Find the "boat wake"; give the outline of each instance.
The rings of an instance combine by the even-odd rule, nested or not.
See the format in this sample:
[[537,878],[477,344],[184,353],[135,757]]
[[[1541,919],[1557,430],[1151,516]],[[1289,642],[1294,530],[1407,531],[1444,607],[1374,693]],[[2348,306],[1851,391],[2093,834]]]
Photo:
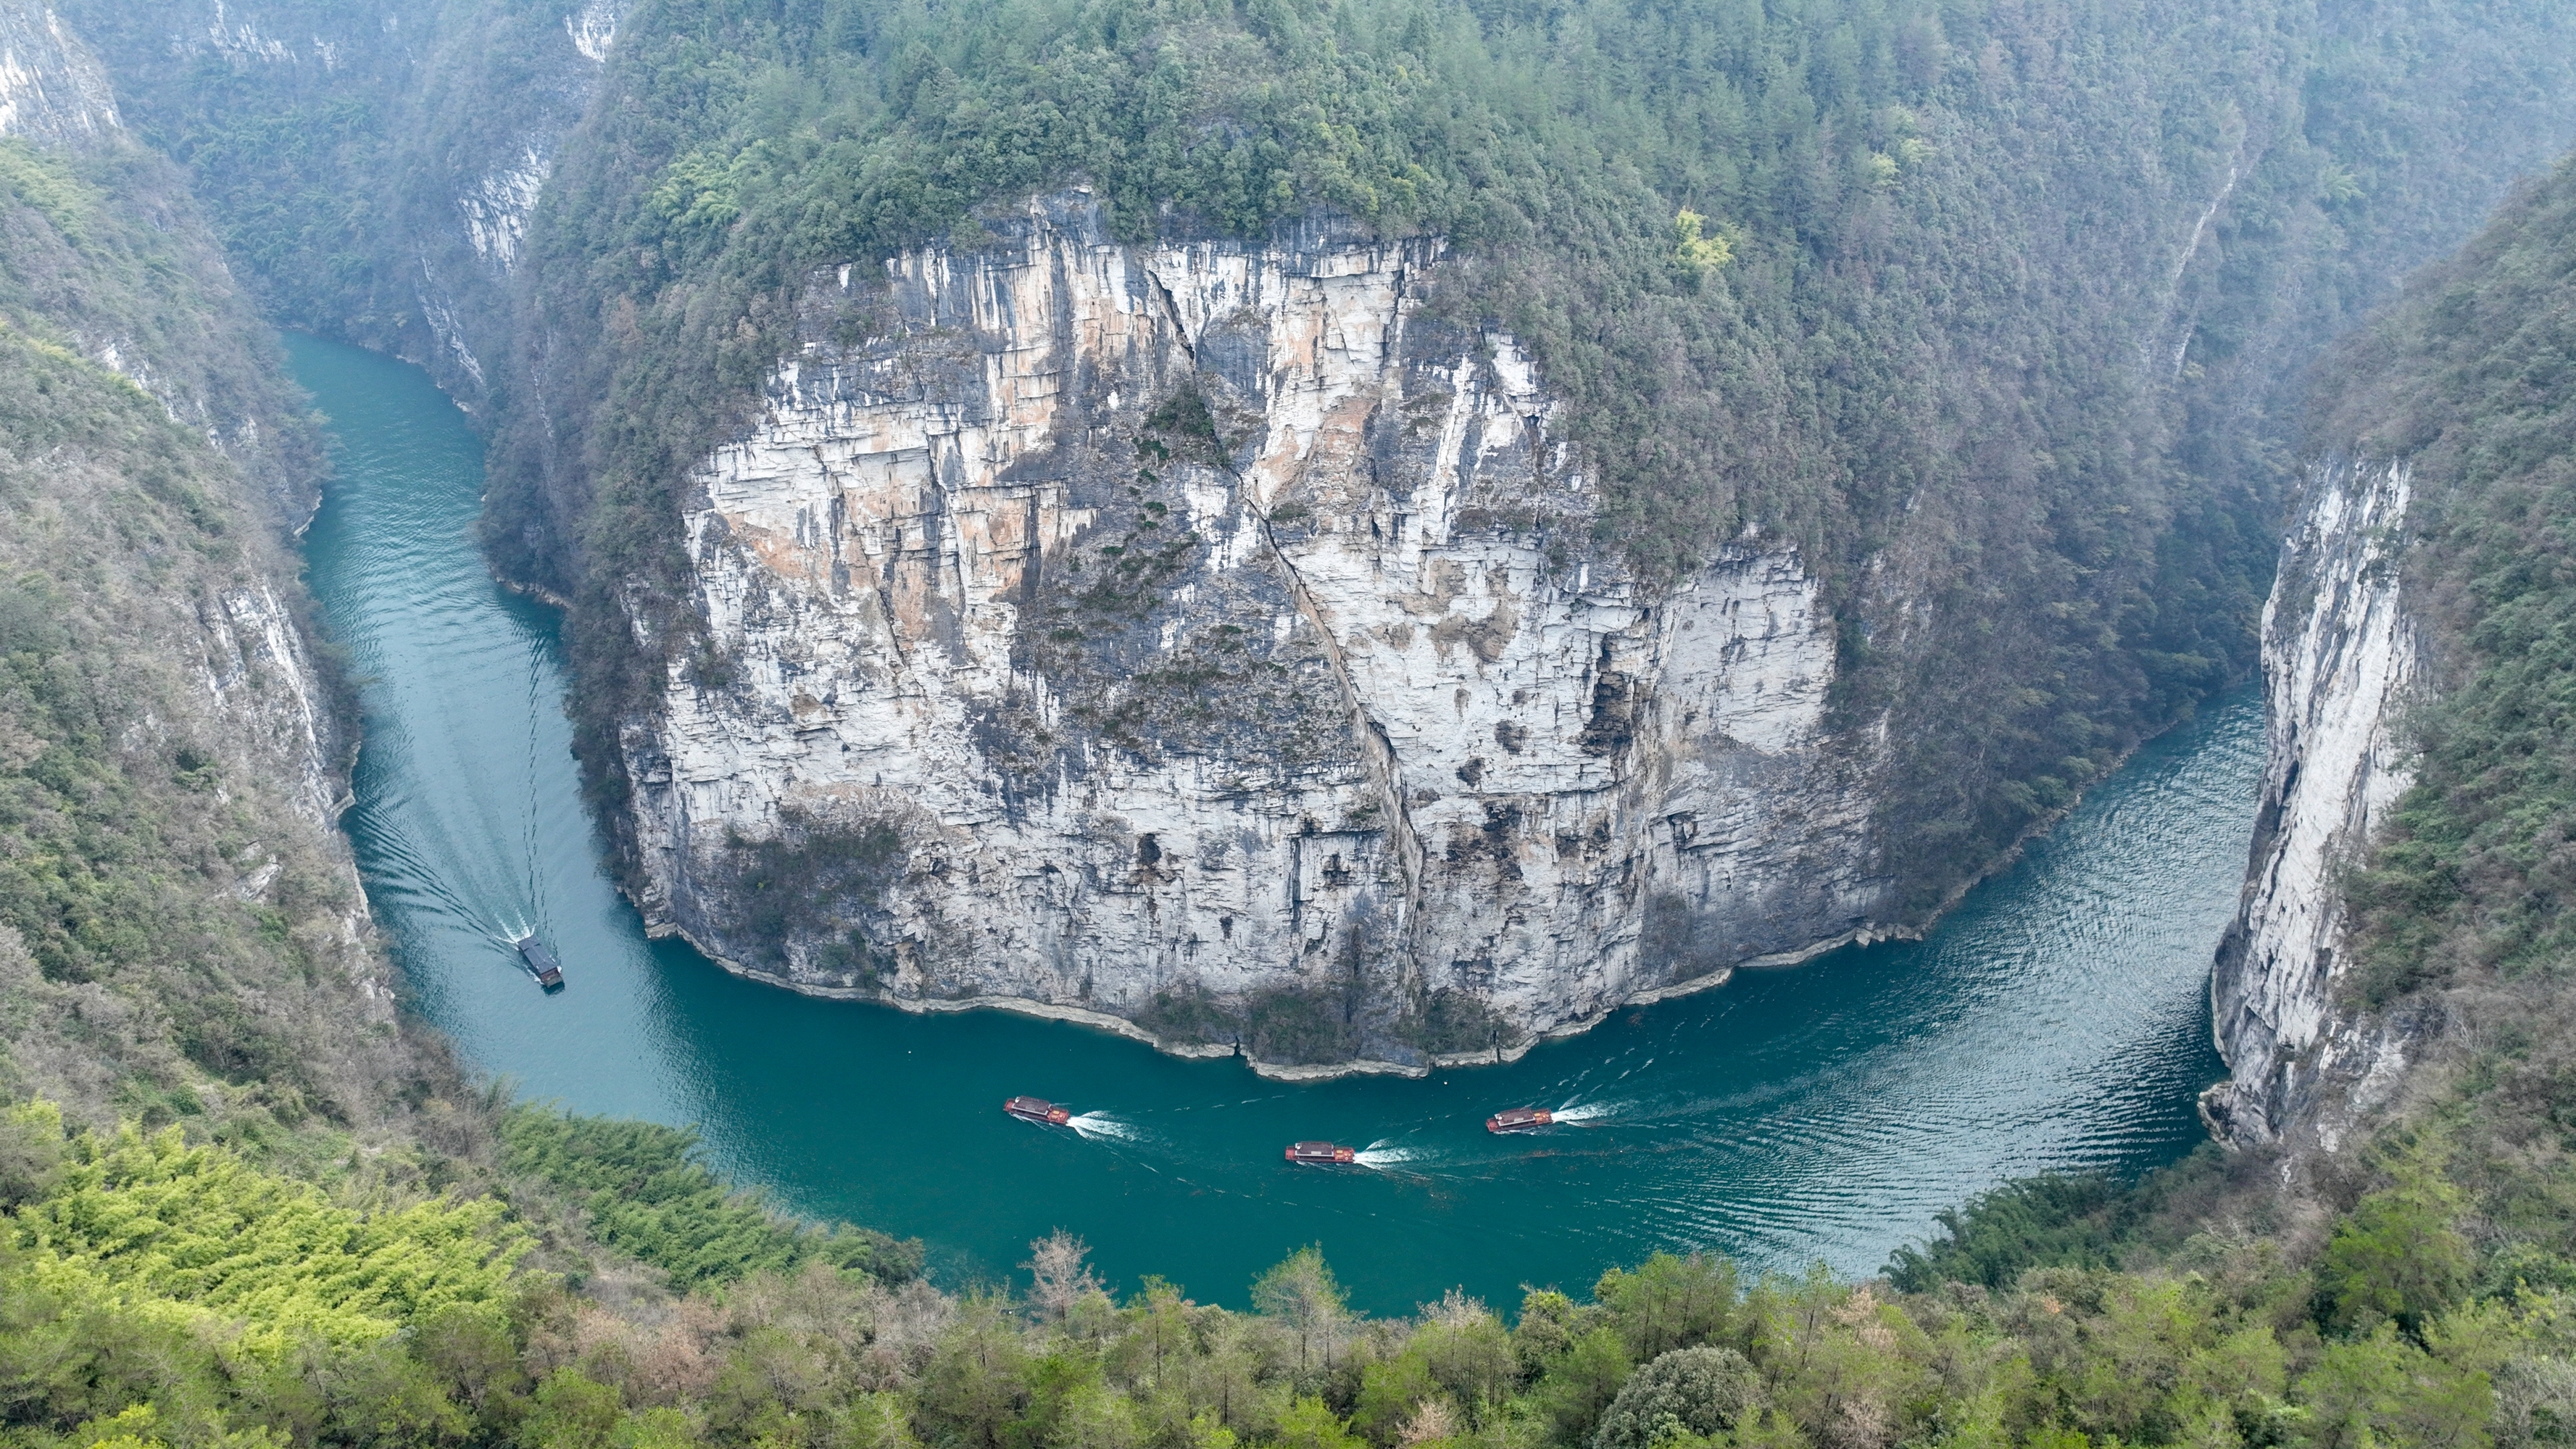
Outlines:
[[1552,1124],[1557,1125],[1583,1125],[1607,1121],[1616,1114],[1612,1106],[1600,1103],[1586,1103],[1555,1109],[1551,1114]]
[[1086,1140],[1101,1140],[1135,1144],[1145,1141],[1145,1134],[1135,1125],[1098,1112],[1088,1112],[1072,1116],[1065,1125]]
[[1353,1160],[1358,1165],[1376,1169],[1385,1169],[1412,1165],[1422,1160],[1423,1154],[1417,1149],[1400,1146],[1382,1140],[1371,1144],[1357,1153]]

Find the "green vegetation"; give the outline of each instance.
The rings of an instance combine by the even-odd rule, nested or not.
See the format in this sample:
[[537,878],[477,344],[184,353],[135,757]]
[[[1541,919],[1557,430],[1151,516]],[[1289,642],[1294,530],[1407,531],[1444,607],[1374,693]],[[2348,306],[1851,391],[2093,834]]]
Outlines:
[[900,869],[904,856],[904,838],[897,827],[883,819],[851,824],[831,822],[791,811],[781,820],[779,833],[767,840],[732,840],[735,879],[732,886],[738,918],[781,966],[790,941],[832,937],[846,927],[847,941],[830,946],[837,966],[872,983],[884,966],[854,923],[865,922]]
[[58,1109],[40,1102],[13,1112],[13,1133],[35,1149],[63,1152],[43,1195],[14,1213],[20,1269],[32,1280],[75,1299],[172,1306],[164,1321],[222,1334],[239,1324],[239,1346],[267,1357],[307,1339],[348,1346],[379,1341],[409,1321],[454,1306],[491,1303],[503,1294],[513,1265],[528,1245],[524,1234],[503,1226],[503,1208],[491,1199],[421,1202],[367,1214],[334,1203],[312,1184],[258,1172],[226,1148],[188,1146],[177,1127],[147,1136],[128,1123],[108,1137],[80,1133],[65,1143]]
[[[1202,1305],[1158,1279],[1115,1299],[1065,1234],[1034,1244],[1022,1293],[987,1287],[957,1297],[833,1266],[826,1255],[709,1276],[685,1297],[628,1276],[613,1295],[578,1293],[524,1258],[530,1238],[493,1199],[449,1194],[362,1203],[169,1134],[71,1132],[42,1104],[6,1119],[11,1207],[0,1223],[0,1436],[13,1446],[558,1446],[930,1449],[1410,1449],[1708,1449],[1712,1446],[2553,1444],[2574,1428],[2561,1387],[2576,1366],[2575,1318],[2557,1287],[2479,1288],[2457,1198],[2410,1161],[2335,1223],[2312,1267],[2295,1267],[2275,1243],[2207,1232],[2146,1272],[2038,1266],[1997,1290],[1937,1282],[1918,1293],[1812,1275],[1746,1280],[1724,1259],[1659,1255],[1593,1284],[1591,1302],[1533,1289],[1511,1325],[1458,1294],[1393,1322],[1353,1315],[1320,1252],[1304,1248],[1249,1286],[1250,1313]],[[516,1110],[508,1151],[571,1183],[649,1183],[681,1169],[683,1136]],[[699,1184],[658,1202],[710,1203]]]
[[510,1109],[499,1121],[500,1167],[506,1174],[533,1179],[584,1212],[587,1232],[607,1247],[663,1271],[682,1288],[728,1282],[757,1273],[792,1275],[811,1262],[864,1273],[896,1283],[918,1274],[921,1247],[843,1224],[820,1230],[772,1212],[754,1195],[732,1191],[695,1159],[696,1134],[644,1122],[573,1116],[523,1104]]
[[2339,357],[2319,431],[2374,458],[2405,460],[2414,477],[2402,578],[2436,632],[2443,695],[2416,723],[2424,751],[2417,784],[2397,810],[2392,837],[2354,887],[2372,943],[2364,989],[2374,1005],[2459,974],[2547,977],[2576,951],[2576,916],[2565,912],[2576,870],[2562,843],[2576,834],[2576,585],[2565,564],[2576,543],[2576,390],[2563,371],[2576,339],[2576,290],[2567,272],[2576,235],[2576,173],[2564,168],[2517,199],[2478,243],[2422,280],[2401,306]]
[[1889,1276],[1900,1287],[1926,1290],[1945,1278],[2026,1292],[2065,1264],[2205,1272],[2216,1248],[2264,1264],[2242,1287],[2272,1305],[2275,1338],[2294,1366],[2310,1354],[2308,1400],[2277,1432],[2284,1441],[2353,1442],[2362,1417],[2382,1442],[2483,1442],[2460,1415],[2475,1411],[2496,1443],[2564,1443],[2576,1419],[2551,1388],[2568,1347],[2554,1326],[2576,1278],[2575,1002],[2566,988],[2565,841],[2571,835],[2567,636],[2576,618],[2569,578],[2576,416],[2576,165],[2520,192],[2468,249],[2411,283],[2404,300],[2340,350],[2320,376],[2310,433],[2320,454],[2410,469],[2410,505],[2397,566],[2436,689],[2408,720],[2420,753],[2416,783],[2393,813],[2391,830],[2345,881],[2354,946],[2342,1006],[2359,1024],[2406,1037],[2410,1079],[2342,1154],[2310,1148],[2285,1163],[2252,1152],[2223,1167],[2204,1158],[2124,1192],[2098,1181],[2050,1179],[2012,1185],[1945,1216],[1939,1241],[1898,1254]]
[[[2356,1000],[2416,1033],[2416,1078],[2386,1122],[2284,1182],[2273,1161],[2198,1159],[2136,1191],[2048,1178],[1982,1196],[1866,1285],[1663,1254],[1571,1295],[1534,1289],[1511,1322],[1456,1296],[1399,1322],[1353,1316],[1319,1252],[1296,1251],[1228,1311],[1153,1279],[1115,1299],[1064,1236],[1035,1245],[1026,1289],[933,1290],[910,1244],[786,1221],[709,1174],[686,1133],[474,1101],[374,1003],[341,857],[280,785],[301,772],[193,701],[202,660],[260,700],[287,668],[211,622],[280,576],[260,499],[298,498],[297,440],[165,167],[121,145],[71,157],[0,145],[0,1085],[25,1104],[0,1117],[0,1445],[8,1449],[1267,1449],[1715,1449],[1722,1446],[2544,1445],[2576,1439],[2576,1025],[2566,991],[2571,671],[2576,170],[2561,170],[2332,364],[2317,436],[2415,469],[2405,574],[2445,690],[2417,721],[2424,763],[2389,843],[2356,872]],[[990,2],[959,9],[673,1],[639,7],[539,258],[545,315],[589,335],[561,375],[597,408],[572,440],[516,432],[494,536],[516,567],[583,587],[584,667],[604,681],[632,635],[607,594],[671,604],[670,488],[779,352],[800,268],[966,229],[989,200],[1087,176],[1122,228],[1254,232],[1326,205],[1390,231],[1445,230],[1463,258],[1452,309],[1512,327],[1567,392],[1613,491],[1597,550],[1664,578],[1746,522],[1799,541],[1830,578],[1845,634],[1845,713],[1894,709],[1908,747],[1897,864],[1930,900],[2153,728],[2244,669],[2282,394],[2264,385],[2374,292],[2360,256],[2420,251],[2471,185],[2418,162],[2564,91],[2566,19],[2532,4],[2244,8],[2225,20],[2156,7],[1632,7]],[[271,84],[225,63],[156,115],[213,187],[245,269],[316,314],[351,306],[384,243],[361,190],[283,184],[370,172],[386,122],[316,89],[286,138],[217,93]],[[1239,1026],[1186,996],[1156,1003],[1173,1030],[1252,1032],[1275,1060],[1346,1050],[1347,997],[1265,997]],[[754,854],[752,884],[863,900],[886,845],[869,831]],[[2238,172],[2212,252],[2181,257],[2144,217],[2191,213]],[[572,441],[601,463],[563,498],[537,492],[538,453]],[[279,452],[219,452],[171,412],[200,405],[221,437],[256,417]],[[1223,445],[1204,407],[1169,414],[1158,462]],[[1423,1043],[1473,1037],[1473,1017],[1433,998],[1411,1008]],[[1891,644],[1888,608],[1911,597],[1949,623]],[[2175,360],[2169,395],[2124,361],[2149,343]],[[607,688],[585,702],[595,732],[638,701]],[[1158,529],[1148,508],[1106,570]]]
[[125,143],[45,153],[0,140],[0,1082],[12,1095],[43,1091],[87,1123],[202,1121],[233,1137],[371,1121],[434,1059],[405,1039],[375,991],[385,969],[354,930],[358,882],[324,816],[338,729],[313,660],[295,647],[302,601],[278,535],[310,505],[317,474],[313,429],[286,401],[269,338],[241,308],[172,168]]
[[494,199],[486,184],[529,165],[531,143],[544,147],[577,119],[591,63],[573,53],[562,7],[511,0],[256,0],[228,4],[219,24],[197,6],[160,0],[71,0],[58,10],[116,76],[120,113],[141,139],[185,169],[225,254],[264,315],[281,324],[348,338],[425,363],[452,393],[488,417],[515,318],[491,257],[471,244],[460,222],[459,198]]

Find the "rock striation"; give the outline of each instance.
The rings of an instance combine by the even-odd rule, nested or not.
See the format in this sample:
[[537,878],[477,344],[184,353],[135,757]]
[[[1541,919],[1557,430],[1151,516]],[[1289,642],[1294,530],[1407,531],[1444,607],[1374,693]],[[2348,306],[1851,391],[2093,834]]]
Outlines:
[[2410,472],[2404,463],[2332,460],[2312,470],[2301,519],[2286,541],[2263,623],[2263,658],[2268,691],[2268,758],[2249,871],[2238,917],[2222,943],[2212,980],[2213,1029],[2231,1076],[2205,1093],[2202,1112],[2222,1139],[2270,1142],[2298,1128],[2332,1150],[2343,1126],[2393,1081],[2405,1058],[2402,1037],[2386,1024],[2338,1010],[2337,984],[2343,976],[2340,872],[2355,863],[2412,777],[2411,755],[2398,736],[2399,715],[2417,674],[2417,633],[2401,598],[2396,539],[2406,513]]
[[742,969],[806,991],[875,995],[918,1007],[1013,1002],[1290,1062],[1490,1056],[1641,998],[1719,980],[1730,966],[1872,934],[1891,893],[1875,865],[1862,763],[1825,725],[1835,632],[1795,549],[1749,535],[1694,575],[1653,593],[1588,545],[1598,490],[1514,340],[1439,315],[1440,244],[1368,241],[1321,222],[1273,242],[1117,243],[1080,192],[1040,200],[973,251],[938,247],[812,279],[801,352],[778,365],[757,424],[698,468],[685,518],[693,590],[688,618],[636,626],[671,664],[662,710],[623,736],[648,917]]
[[120,128],[111,85],[103,69],[49,7],[25,3],[0,4],[0,136],[21,137],[37,143],[64,144],[100,139]]

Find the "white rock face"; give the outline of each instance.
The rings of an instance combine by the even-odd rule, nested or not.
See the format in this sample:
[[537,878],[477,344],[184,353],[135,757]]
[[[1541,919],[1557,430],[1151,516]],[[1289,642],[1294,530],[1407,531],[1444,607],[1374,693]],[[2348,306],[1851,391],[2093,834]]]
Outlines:
[[702,465],[687,522],[696,606],[655,718],[625,738],[650,916],[749,970],[806,990],[879,994],[920,1005],[996,999],[1134,1019],[1174,1036],[1175,1003],[1323,1013],[1343,1023],[1334,1051],[1415,1064],[1445,1052],[1487,1052],[1758,958],[1866,934],[1889,899],[1866,836],[1868,803],[1823,730],[1834,632],[1794,551],[1752,538],[1659,599],[1588,549],[1596,485],[1549,424],[1557,408],[1509,337],[1470,332],[1424,314],[1436,243],[1370,244],[1318,230],[1281,246],[1115,244],[1079,195],[1038,204],[994,247],[905,254],[882,276],[826,273],[813,287],[805,352],[779,366],[758,428]]
[[99,138],[120,128],[111,88],[102,68],[49,8],[16,0],[0,0],[0,136],[16,136],[42,143],[59,144]]
[[[2335,1006],[2336,983],[2344,976],[2338,872],[2356,861],[2412,777],[2412,758],[2394,732],[2416,673],[2416,634],[2402,607],[2392,539],[2405,517],[2409,479],[2404,463],[2337,464],[2315,471],[2303,520],[2288,540],[2263,622],[2268,751],[2262,808],[2240,915],[2222,948],[2212,984],[2214,1029],[2232,1076],[2204,1098],[2205,1112],[2222,1135],[2241,1141],[2266,1141],[2311,1117],[2328,1151],[2347,1111],[2365,1106],[2403,1064],[2399,1041],[2376,1024],[2347,1019]],[[2315,1112],[2329,1082],[2340,1089],[2331,1112]]]
[[578,12],[565,16],[564,25],[568,36],[581,55],[596,63],[605,63],[620,19],[620,6],[613,0],[589,0]]
[[513,268],[524,231],[550,169],[550,159],[537,144],[529,144],[515,164],[486,175],[475,189],[457,200],[469,242],[478,258],[488,261],[505,273]]
[[337,831],[339,783],[325,744],[330,731],[317,698],[317,684],[298,624],[267,578],[253,577],[200,603],[196,662],[204,694],[213,714],[226,722],[228,732],[266,766],[266,776],[285,785],[296,812],[324,830]]

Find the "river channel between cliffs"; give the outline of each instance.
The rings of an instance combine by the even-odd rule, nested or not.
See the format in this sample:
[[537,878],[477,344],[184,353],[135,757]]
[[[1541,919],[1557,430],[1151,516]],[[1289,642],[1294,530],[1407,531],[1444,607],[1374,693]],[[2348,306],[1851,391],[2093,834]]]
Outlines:
[[[1455,1286],[1504,1307],[1528,1284],[1584,1290],[1599,1272],[1662,1248],[1722,1250],[1762,1267],[1869,1273],[1945,1208],[2006,1178],[2054,1169],[2133,1170],[2176,1159],[2201,1138],[2193,1099],[2224,1071],[2209,1043],[2205,986],[2210,955],[2237,902],[2262,757],[2260,699],[2249,690],[2141,752],[2017,864],[1979,887],[1923,941],[1842,949],[1792,969],[1740,972],[1720,989],[1629,1011],[1505,1066],[1291,1085],[1259,1080],[1239,1062],[1180,1060],[1101,1031],[998,1012],[927,1016],[801,996],[731,976],[678,941],[653,942],[606,878],[572,758],[555,612],[495,585],[470,537],[482,489],[481,449],[462,417],[419,370],[343,345],[290,337],[291,365],[329,419],[340,472],[306,541],[311,580],[331,631],[351,649],[366,722],[349,825],[372,901],[423,1016],[450,1034],[468,1061],[534,1100],[700,1128],[714,1166],[793,1209],[923,1238],[944,1283],[1001,1279],[1050,1228],[1080,1233],[1117,1289],[1158,1273],[1202,1300],[1242,1305],[1252,1276],[1300,1244],[1320,1243],[1360,1309],[1400,1313]],[[502,939],[519,926],[538,928],[562,960],[569,989],[542,996]],[[1293,1168],[1281,1148],[1304,1137],[1366,1147],[1353,1168]],[[1526,1104],[1556,1109],[1562,1126],[1526,1137],[1489,1136],[1486,1115]],[[1021,1124],[998,1109],[1017,1092],[1071,1104],[1073,1131]]]

